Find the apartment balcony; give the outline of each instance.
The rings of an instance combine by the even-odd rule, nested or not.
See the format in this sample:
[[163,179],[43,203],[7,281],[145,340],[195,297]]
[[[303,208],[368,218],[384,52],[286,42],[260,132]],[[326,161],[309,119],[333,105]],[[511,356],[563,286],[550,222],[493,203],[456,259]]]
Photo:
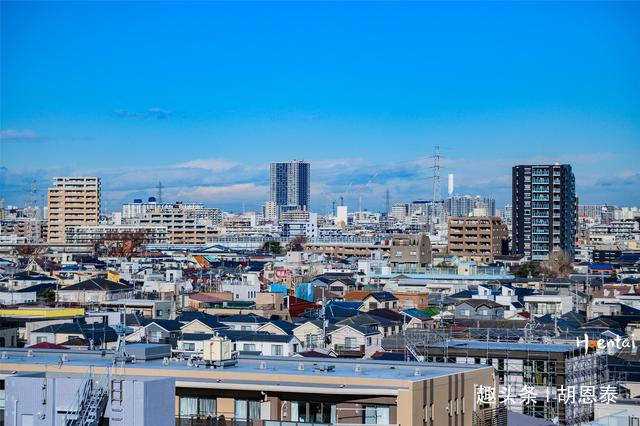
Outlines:
[[549,226],[549,220],[541,219],[534,219],[532,222],[533,225],[544,226]]
[[549,184],[549,178],[533,178],[532,181],[533,184]]
[[548,211],[544,210],[546,211],[533,211],[532,216],[534,218],[548,218],[549,216],[549,215]]
[[542,238],[538,237],[536,238],[534,237],[532,241],[535,243],[549,243],[549,239],[547,238]]

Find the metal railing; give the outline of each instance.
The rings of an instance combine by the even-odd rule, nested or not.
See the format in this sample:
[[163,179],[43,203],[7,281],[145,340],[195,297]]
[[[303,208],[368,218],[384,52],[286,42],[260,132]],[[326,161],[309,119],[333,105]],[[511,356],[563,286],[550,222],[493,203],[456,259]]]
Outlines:
[[507,426],[507,416],[508,418],[507,408],[504,404],[494,408],[479,409],[473,413],[472,422],[472,426]]
[[[202,416],[184,416],[176,417],[176,426],[326,426],[330,423],[284,421],[278,420],[239,420],[231,418],[225,418],[224,416],[203,418]],[[346,426],[365,426],[361,423],[337,423]],[[395,424],[381,425],[384,426],[398,426]]]

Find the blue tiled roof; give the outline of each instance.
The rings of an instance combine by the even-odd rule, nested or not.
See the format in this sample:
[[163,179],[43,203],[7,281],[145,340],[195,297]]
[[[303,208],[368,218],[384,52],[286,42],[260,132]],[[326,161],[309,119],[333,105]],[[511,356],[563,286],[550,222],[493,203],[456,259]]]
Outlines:
[[297,327],[297,325],[287,321],[281,320],[270,320],[268,323],[275,325],[287,334],[292,334],[293,329]]
[[614,265],[610,263],[591,263],[588,265],[589,269],[607,269],[605,270],[613,269],[614,267]]
[[412,309],[407,309],[402,312],[406,314],[407,315],[415,318],[424,319],[430,319],[431,317],[426,313],[420,310],[414,308]]
[[269,322],[269,320],[263,317],[253,314],[236,314],[238,315],[233,315],[225,317],[219,317],[219,321],[223,323],[252,323],[263,324]]

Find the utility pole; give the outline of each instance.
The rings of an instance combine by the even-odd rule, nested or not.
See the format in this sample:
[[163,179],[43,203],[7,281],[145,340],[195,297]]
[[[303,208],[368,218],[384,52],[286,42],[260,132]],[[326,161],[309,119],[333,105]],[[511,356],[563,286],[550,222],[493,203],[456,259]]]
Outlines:
[[326,304],[325,289],[326,288],[322,287],[322,323],[323,331],[322,344],[322,348],[326,348],[326,328],[327,324],[326,317]]

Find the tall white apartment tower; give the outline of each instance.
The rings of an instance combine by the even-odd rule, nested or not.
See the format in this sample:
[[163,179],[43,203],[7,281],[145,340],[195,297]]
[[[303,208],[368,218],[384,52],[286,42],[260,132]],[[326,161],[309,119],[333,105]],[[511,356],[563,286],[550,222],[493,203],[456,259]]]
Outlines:
[[66,239],[66,226],[98,225],[100,210],[100,179],[96,177],[55,177],[53,181],[53,186],[48,189],[48,242],[55,243],[64,243]]

